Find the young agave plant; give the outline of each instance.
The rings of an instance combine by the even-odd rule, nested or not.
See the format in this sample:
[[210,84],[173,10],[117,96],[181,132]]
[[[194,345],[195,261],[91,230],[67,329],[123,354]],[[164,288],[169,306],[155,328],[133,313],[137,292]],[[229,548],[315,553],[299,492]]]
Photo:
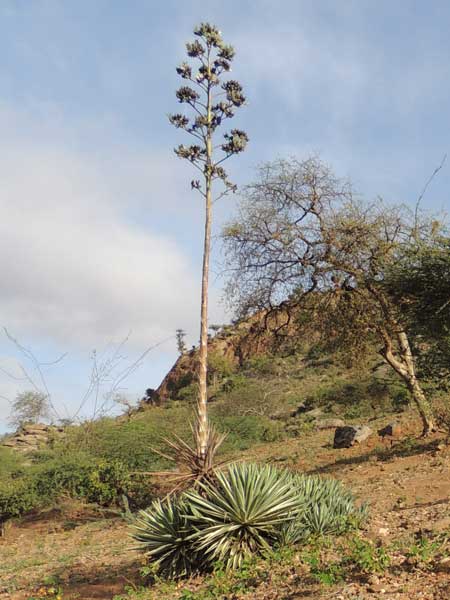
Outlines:
[[303,509],[291,474],[268,465],[238,463],[232,465],[224,472],[218,472],[214,483],[200,483],[200,491],[188,491],[184,496],[192,513],[191,519],[197,531],[192,537],[195,542],[198,553],[203,555],[208,562],[221,561],[228,568],[238,568],[245,558],[269,549],[276,539],[279,528],[287,521],[295,519]]
[[155,500],[148,509],[139,511],[132,528],[132,537],[139,543],[138,548],[142,550],[159,573],[170,578],[176,578],[191,574],[198,565],[198,560],[190,537],[193,532],[192,525],[188,518],[189,512],[189,506],[181,499],[170,498],[163,501]]
[[280,533],[280,543],[285,544],[296,544],[306,539],[312,535],[339,534],[351,528],[360,526],[367,516],[367,505],[357,507],[352,494],[340,481],[311,476],[295,476],[292,481],[299,495],[303,499],[304,509],[295,520],[283,526]]

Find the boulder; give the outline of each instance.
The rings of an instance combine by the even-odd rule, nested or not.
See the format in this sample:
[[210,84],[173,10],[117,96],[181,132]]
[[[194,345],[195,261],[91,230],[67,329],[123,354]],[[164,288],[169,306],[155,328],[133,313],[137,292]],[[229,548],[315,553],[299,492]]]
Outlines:
[[345,426],[345,422],[341,419],[337,418],[327,418],[329,419],[325,419],[319,420],[316,424],[316,426],[318,430],[332,429]]
[[367,439],[372,434],[372,430],[367,426],[363,425],[364,426],[345,426],[337,427],[335,431],[333,447],[336,448],[348,448],[357,443],[361,443]]
[[64,435],[62,428],[49,425],[39,424],[26,424],[16,433],[8,437],[2,444],[3,445],[21,452],[29,452],[37,450],[40,447],[46,445],[55,434],[59,436]]
[[395,437],[401,434],[401,427],[399,423],[397,422],[392,422],[387,425],[378,431],[378,435],[381,437]]

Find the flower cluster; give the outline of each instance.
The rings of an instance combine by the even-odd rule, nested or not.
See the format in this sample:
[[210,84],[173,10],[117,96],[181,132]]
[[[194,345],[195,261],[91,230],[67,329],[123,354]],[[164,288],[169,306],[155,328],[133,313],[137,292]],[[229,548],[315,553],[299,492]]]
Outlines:
[[192,69],[191,67],[188,63],[184,62],[178,67],[177,67],[176,71],[182,78],[187,79],[191,79],[192,77]]
[[186,50],[189,57],[196,58],[203,56],[205,53],[205,49],[202,45],[197,39],[195,42],[189,43],[186,44]]
[[181,128],[185,129],[188,125],[189,124],[189,120],[185,115],[179,114],[172,114],[174,115],[169,115],[169,122],[177,128]]
[[194,34],[199,37],[203,38],[206,42],[208,46],[213,47],[221,47],[223,44],[222,40],[221,33],[215,26],[208,23],[202,23],[194,29]]
[[182,86],[177,90],[176,95],[180,103],[195,103],[199,98],[199,94],[194,90],[188,86]]
[[224,83],[222,87],[226,93],[227,100],[235,106],[238,107],[242,106],[245,102],[245,97],[242,92],[242,87],[236,80],[231,80]]
[[217,114],[221,114],[222,118],[224,117],[226,118],[230,118],[234,116],[234,112],[232,109],[232,105],[229,103],[223,102],[219,102],[219,103],[215,105],[212,107],[212,111]]
[[226,143],[221,146],[222,150],[228,155],[240,153],[240,152],[244,151],[246,146],[248,142],[248,136],[244,131],[236,129],[232,129],[230,133],[225,134],[224,137],[227,141]]
[[183,143],[174,149],[175,153],[178,157],[186,159],[192,162],[195,162],[203,159],[206,153],[205,149],[204,149],[197,145],[184,146]]
[[230,45],[226,45],[222,44],[220,47],[220,51],[218,53],[219,58],[223,59],[227,61],[232,61],[234,57],[235,53],[234,48]]
[[[214,132],[221,126],[224,120],[233,117],[236,109],[244,105],[246,101],[241,84],[235,80],[223,81],[221,75],[230,71],[235,52],[233,46],[224,44],[219,29],[208,23],[201,23],[193,32],[198,39],[186,44],[187,56],[199,60],[195,68],[187,62],[183,62],[175,69],[181,78],[191,83],[192,87],[183,84],[177,91],[176,95],[180,103],[188,104],[192,108],[194,115],[185,115],[178,113],[169,115],[170,123],[176,127],[184,130],[197,139],[194,145],[179,145],[175,150],[176,155],[193,163],[202,171],[206,180],[219,179],[225,187],[225,191],[235,191],[236,186],[229,181],[226,171],[220,165],[227,158],[244,150],[249,139],[243,130],[234,129],[225,135],[223,144],[214,146],[213,141]],[[190,187],[204,193],[199,180],[193,180]],[[215,160],[214,154],[218,150],[226,154]]]

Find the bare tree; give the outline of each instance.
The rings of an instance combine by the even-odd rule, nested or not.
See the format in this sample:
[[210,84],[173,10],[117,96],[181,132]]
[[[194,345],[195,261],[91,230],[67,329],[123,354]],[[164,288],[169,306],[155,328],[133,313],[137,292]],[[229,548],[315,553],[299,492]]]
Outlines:
[[131,410],[128,400],[126,405],[117,399],[123,399],[126,390],[124,386],[127,379],[141,367],[149,353],[169,341],[174,340],[174,335],[148,347],[136,358],[129,358],[125,352],[130,335],[125,336],[119,343],[110,343],[100,352],[93,350],[90,356],[90,371],[85,391],[79,401],[78,405],[73,411],[69,411],[62,400],[55,402],[47,378],[49,370],[61,365],[68,353],[61,354],[56,360],[42,362],[31,348],[26,346],[5,329],[6,336],[23,358],[23,361],[18,363],[18,374],[0,365],[0,372],[20,386],[27,385],[36,396],[45,397],[48,408],[48,418],[63,424],[70,424],[84,420],[93,421],[112,412],[118,405],[125,405],[128,411]]
[[434,429],[432,410],[417,377],[415,363],[407,333],[407,324],[384,283],[386,270],[399,259],[412,244],[431,243],[434,234],[432,224],[402,206],[387,206],[380,199],[370,205],[355,197],[350,184],[336,177],[327,165],[315,157],[305,160],[280,160],[263,166],[259,172],[259,179],[246,189],[238,218],[224,229],[224,239],[232,274],[228,289],[240,314],[245,315],[261,309],[286,313],[286,324],[294,307],[312,311],[313,315],[296,311],[303,328],[308,324],[321,331],[327,340],[356,355],[375,345],[383,358],[405,383],[422,419],[424,435]]
[[199,385],[198,420],[195,430],[199,456],[205,461],[207,448],[212,446],[207,442],[210,429],[207,413],[208,291],[213,195],[214,182],[220,182],[224,185],[216,200],[237,188],[230,182],[222,163],[232,156],[241,152],[245,149],[248,139],[246,133],[238,129],[232,129],[230,133],[225,133],[222,143],[214,143],[217,130],[225,120],[233,117],[236,109],[244,105],[245,101],[241,85],[235,80],[222,81],[223,75],[230,71],[235,52],[231,46],[224,44],[220,33],[216,27],[208,23],[203,23],[194,29],[195,41],[186,44],[187,55],[196,61],[195,69],[185,61],[177,69],[177,74],[192,85],[184,85],[177,90],[176,95],[180,103],[188,105],[191,115],[176,114],[170,115],[170,121],[174,126],[183,130],[194,138],[194,143],[188,146],[180,145],[175,149],[177,156],[187,160],[199,171],[201,179],[192,180],[191,188],[197,190],[205,201],[205,218],[201,297],[200,342],[198,376]]

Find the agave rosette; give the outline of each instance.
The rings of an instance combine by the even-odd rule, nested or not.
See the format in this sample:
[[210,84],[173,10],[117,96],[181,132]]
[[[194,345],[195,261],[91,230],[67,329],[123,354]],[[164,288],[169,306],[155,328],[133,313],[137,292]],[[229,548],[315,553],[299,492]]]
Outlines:
[[192,526],[188,519],[189,507],[182,498],[167,498],[163,500],[155,500],[147,510],[140,510],[133,525],[132,537],[139,543],[138,547],[144,551],[146,555],[160,573],[172,578],[188,575],[196,568],[198,561],[190,540],[192,533]]
[[238,463],[232,465],[225,471],[217,472],[214,483],[200,483],[200,489],[185,493],[184,497],[190,508],[191,514],[188,518],[192,521],[196,531],[192,537],[198,553],[204,555],[209,562],[221,561],[229,568],[237,568],[247,556],[270,548],[277,536],[278,530],[283,523],[295,519],[301,511],[302,506],[291,474],[268,465]]

